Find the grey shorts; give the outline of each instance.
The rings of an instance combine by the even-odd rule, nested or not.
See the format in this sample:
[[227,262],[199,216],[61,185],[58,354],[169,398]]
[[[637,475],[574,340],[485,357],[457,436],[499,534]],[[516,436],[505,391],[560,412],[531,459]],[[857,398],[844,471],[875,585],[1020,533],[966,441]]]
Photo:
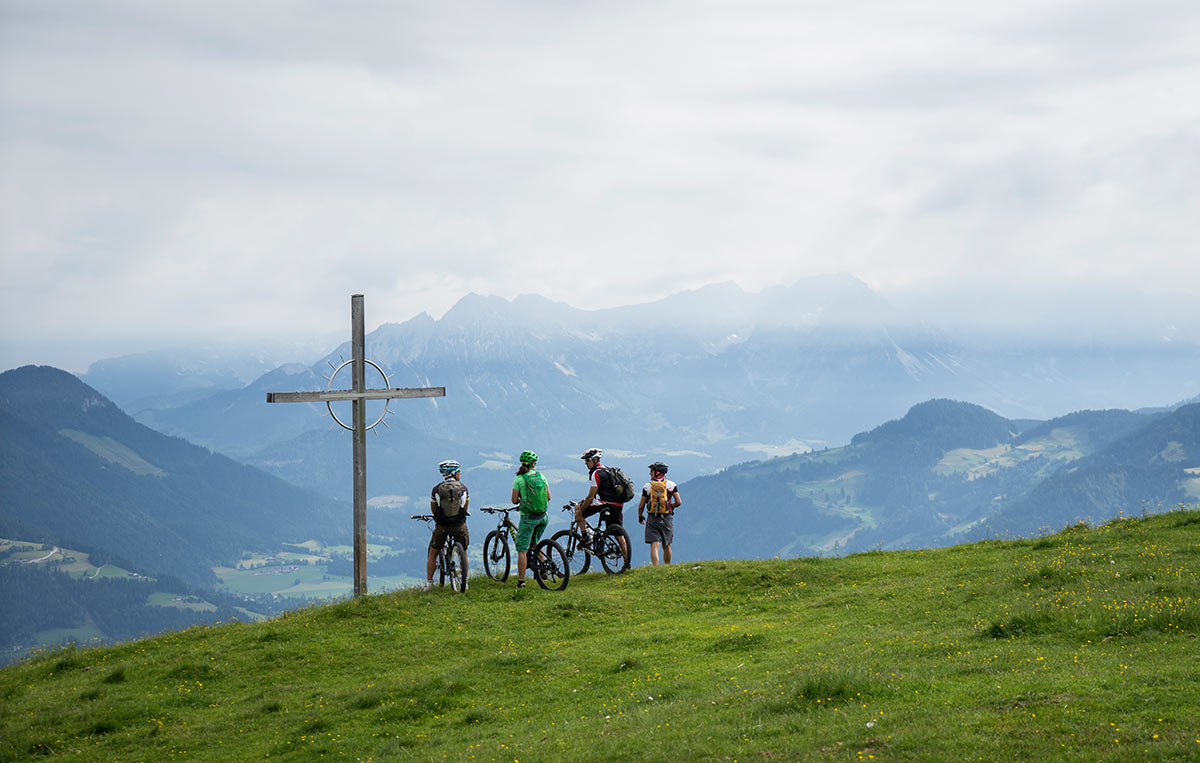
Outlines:
[[671,546],[673,539],[673,514],[647,514],[644,537],[647,544],[658,542],[667,547]]

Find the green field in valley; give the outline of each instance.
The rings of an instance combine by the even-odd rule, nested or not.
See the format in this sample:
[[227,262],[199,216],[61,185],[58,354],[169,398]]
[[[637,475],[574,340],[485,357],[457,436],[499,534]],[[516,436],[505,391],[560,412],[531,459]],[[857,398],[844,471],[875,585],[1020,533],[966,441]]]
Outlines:
[[195,596],[184,596],[160,592],[149,594],[148,601],[149,605],[172,607],[197,611],[216,611],[216,606]]
[[[307,599],[335,599],[353,595],[353,578],[349,575],[330,574],[325,566],[334,556],[351,557],[354,549],[347,545],[324,546],[312,540],[300,545],[307,549],[308,553],[281,551],[272,555],[260,554],[248,554],[234,567],[214,567],[213,571],[221,581],[222,589],[231,593],[266,594]],[[396,552],[390,545],[370,542],[367,546],[368,560],[368,588],[372,591],[395,590],[423,583],[423,561],[414,561],[411,575],[370,575],[379,560]]]
[[1079,525],[1039,539],[994,541],[932,550],[873,552],[844,557],[700,562],[577,577],[561,594],[474,579],[467,595],[409,590],[295,610],[269,621],[201,627],[110,647],[58,650],[0,670],[0,759],[111,760],[525,760],[1196,760],[1200,751],[1200,511],[1183,510],[1092,527]]
[[137,574],[111,564],[96,565],[91,562],[89,554],[81,551],[25,541],[0,538],[0,563],[28,564],[65,573],[77,578],[138,578]]

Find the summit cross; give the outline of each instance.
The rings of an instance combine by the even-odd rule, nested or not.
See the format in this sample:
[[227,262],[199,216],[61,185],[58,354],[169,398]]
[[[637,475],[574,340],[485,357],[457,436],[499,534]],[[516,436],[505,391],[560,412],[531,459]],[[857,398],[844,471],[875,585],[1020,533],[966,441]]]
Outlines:
[[[296,402],[324,402],[336,423],[353,432],[353,517],[354,595],[357,599],[367,593],[366,570],[366,432],[382,421],[383,416],[370,425],[366,424],[366,400],[445,397],[445,387],[366,389],[365,369],[368,362],[377,369],[386,381],[387,377],[378,366],[365,358],[365,340],[363,294],[356,294],[351,296],[352,359],[339,366],[330,377],[330,387],[338,370],[349,363],[352,367],[352,388],[348,390],[328,390],[321,392],[267,392],[267,403]],[[353,426],[348,426],[336,417],[330,404],[339,401],[352,401]]]

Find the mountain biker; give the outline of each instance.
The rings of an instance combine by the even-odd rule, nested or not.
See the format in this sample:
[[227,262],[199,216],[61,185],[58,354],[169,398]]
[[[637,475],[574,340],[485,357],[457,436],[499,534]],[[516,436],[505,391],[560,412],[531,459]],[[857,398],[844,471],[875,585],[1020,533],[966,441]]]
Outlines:
[[[434,487],[431,493],[430,507],[435,519],[435,527],[432,534],[428,550],[426,570],[427,580],[423,588],[426,592],[432,588],[437,555],[448,536],[452,536],[460,542],[465,550],[469,544],[469,536],[466,519],[470,493],[461,481],[461,466],[456,460],[444,460],[437,466],[444,479]],[[464,565],[463,575],[465,580],[467,571]]]
[[[649,466],[650,480],[643,488],[638,508],[639,523],[645,524],[645,542],[650,544],[651,565],[659,564],[659,550],[661,545],[664,564],[670,564],[672,555],[671,546],[673,539],[673,511],[682,504],[677,486],[673,481],[665,479],[669,467],[659,460]],[[649,517],[644,516],[644,511],[648,511]]]
[[[590,486],[587,496],[575,506],[575,521],[585,543],[591,540],[586,521],[587,517],[598,514],[606,526],[623,523],[623,504],[611,501],[605,501],[599,494],[602,482],[602,475],[607,471],[601,462],[603,451],[598,448],[589,448],[580,456],[589,470]],[[623,552],[629,554],[629,549],[624,549],[624,541],[622,537],[621,542]]]
[[513,504],[519,504],[521,517],[515,540],[515,544],[518,554],[518,571],[517,589],[524,588],[528,549],[539,541],[548,523],[547,508],[550,497],[550,491],[543,477],[535,469],[538,458],[533,451],[524,451],[519,455],[520,465],[513,482],[511,499]]

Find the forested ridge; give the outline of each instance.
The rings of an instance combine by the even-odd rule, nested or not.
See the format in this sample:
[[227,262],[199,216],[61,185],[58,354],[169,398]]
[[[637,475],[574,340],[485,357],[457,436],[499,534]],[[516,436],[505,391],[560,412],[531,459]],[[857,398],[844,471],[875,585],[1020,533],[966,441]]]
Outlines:
[[[215,584],[212,566],[238,559],[246,549],[270,551],[281,541],[344,540],[348,536],[343,505],[180,439],[163,435],[133,421],[110,401],[71,375],[54,368],[29,366],[0,374],[0,487],[3,497],[0,536],[104,549],[129,560],[140,569],[177,576],[193,584]],[[104,456],[104,447],[131,454],[156,472],[142,474]]]

